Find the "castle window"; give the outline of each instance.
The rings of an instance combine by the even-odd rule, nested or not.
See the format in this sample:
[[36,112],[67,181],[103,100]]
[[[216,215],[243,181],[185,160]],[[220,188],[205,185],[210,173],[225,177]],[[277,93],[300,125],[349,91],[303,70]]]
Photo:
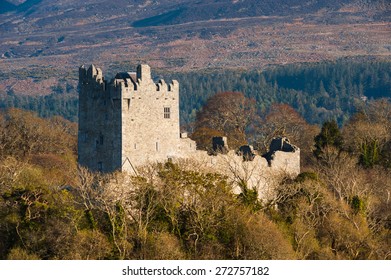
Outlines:
[[156,151],[159,151],[159,144],[160,143],[156,142]]
[[99,144],[102,145],[103,145],[104,139],[103,135],[100,135],[99,140]]
[[170,117],[170,107],[164,107],[164,117],[165,119],[169,119]]
[[102,172],[103,170],[103,162],[98,162],[97,167],[98,167],[98,171]]

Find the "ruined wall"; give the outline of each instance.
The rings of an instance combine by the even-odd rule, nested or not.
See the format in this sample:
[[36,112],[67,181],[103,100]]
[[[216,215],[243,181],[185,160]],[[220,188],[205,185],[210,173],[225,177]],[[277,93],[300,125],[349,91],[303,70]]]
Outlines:
[[279,172],[283,172],[289,174],[296,175],[300,173],[300,149],[294,145],[290,143],[289,139],[285,137],[277,137],[272,140],[269,149],[268,153],[264,155],[268,162],[270,167],[274,173]]
[[[241,187],[244,183],[248,188],[257,190],[260,199],[266,199],[271,198],[275,195],[274,191],[276,186],[279,184],[281,179],[287,176],[296,177],[300,172],[300,149],[295,146],[290,144],[288,139],[284,138],[277,138],[272,141],[269,149],[271,156],[270,160],[266,157],[257,154],[256,151],[251,151],[251,157],[232,150],[226,151],[216,146],[217,151],[212,156],[205,151],[197,151],[189,158],[191,162],[191,168],[199,171],[212,172],[216,172],[227,176],[228,180],[233,183],[234,188],[233,192],[237,194],[242,192]],[[283,147],[275,147],[276,142],[280,141],[286,149],[283,151]],[[227,140],[224,136],[225,145],[227,146]],[[181,165],[184,162],[180,160],[178,161]]]

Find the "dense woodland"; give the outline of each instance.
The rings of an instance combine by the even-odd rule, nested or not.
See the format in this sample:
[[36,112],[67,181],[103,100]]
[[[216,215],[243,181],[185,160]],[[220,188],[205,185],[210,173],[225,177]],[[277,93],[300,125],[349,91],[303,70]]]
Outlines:
[[[310,124],[288,104],[275,103],[261,115],[258,109],[259,100],[249,98],[238,92],[223,92],[210,97],[196,114],[193,135],[201,144],[211,131],[227,134],[236,146],[246,139],[252,139],[262,151],[274,135],[287,136],[302,149],[302,173],[295,178],[282,175],[277,180],[275,196],[267,200],[258,199],[258,188],[249,188],[243,179],[240,186],[242,191],[239,195],[232,194],[233,182],[211,170],[199,170],[190,162],[152,164],[144,167],[137,175],[130,178],[121,173],[107,174],[92,173],[76,164],[77,125],[60,117],[43,119],[30,112],[17,109],[7,109],[0,116],[0,259],[391,259],[391,102],[386,99],[368,101],[339,127],[335,120],[327,120],[321,127]],[[227,111],[234,112],[225,116],[226,122],[220,123],[221,114]],[[241,112],[250,112],[251,118],[238,118]]]
[[[275,102],[287,104],[294,108],[308,123],[321,125],[327,120],[336,119],[339,125],[344,124],[362,105],[364,100],[369,100],[383,97],[391,98],[391,62],[365,59],[361,60],[342,59],[336,62],[325,62],[313,64],[295,64],[269,68],[262,71],[258,70],[246,71],[233,70],[199,71],[187,73],[156,73],[156,79],[163,78],[167,81],[177,79],[180,83],[180,95],[181,123],[192,133],[191,124],[195,121],[196,113],[205,103],[207,99],[216,93],[227,91],[242,92],[247,97],[254,99],[257,104],[257,110],[259,114],[265,114]],[[53,86],[51,95],[36,97],[15,95],[11,89],[6,92],[0,92],[0,108],[8,108],[15,107],[37,112],[39,116],[44,117],[59,115],[71,121],[77,121],[78,99],[76,82],[70,83],[72,75],[68,75],[70,80],[59,80],[58,85]],[[35,73],[31,72],[0,73],[0,78],[7,78],[11,77],[19,79],[28,77],[39,80],[50,75],[48,71],[35,69]],[[113,76],[117,73],[129,69],[135,69],[134,65],[111,66],[108,70],[108,76]]]

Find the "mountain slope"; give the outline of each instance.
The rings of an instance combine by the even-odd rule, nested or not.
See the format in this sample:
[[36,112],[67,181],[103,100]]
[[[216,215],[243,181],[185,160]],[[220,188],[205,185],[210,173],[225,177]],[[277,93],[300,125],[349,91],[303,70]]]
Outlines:
[[[87,0],[83,1],[73,0],[0,0],[4,13],[0,14],[0,91],[20,93],[37,94],[31,83],[40,83],[49,79],[48,75],[60,78],[75,76],[75,68],[80,64],[93,63],[112,72],[116,67],[126,69],[137,63],[148,63],[154,68],[177,71],[212,68],[263,68],[270,65],[338,59],[342,57],[368,56],[388,59],[391,55],[391,2],[384,0],[216,0],[158,0]],[[48,82],[49,86],[43,88],[38,94],[48,94],[54,85]],[[26,85],[19,90],[21,83]]]
[[0,14],[15,10],[16,6],[9,2],[5,0],[0,0]]
[[315,13],[322,9],[327,9],[331,11],[338,10],[346,3],[353,2],[348,0],[342,1],[333,0],[329,1],[310,1],[294,0],[288,1],[284,0],[272,1],[274,0],[254,1],[212,1],[202,0],[195,3],[188,3],[180,5],[173,10],[136,21],[133,25],[137,27],[142,27],[160,25],[180,24],[182,23],[221,19],[254,17],[261,16],[301,16],[305,14]]

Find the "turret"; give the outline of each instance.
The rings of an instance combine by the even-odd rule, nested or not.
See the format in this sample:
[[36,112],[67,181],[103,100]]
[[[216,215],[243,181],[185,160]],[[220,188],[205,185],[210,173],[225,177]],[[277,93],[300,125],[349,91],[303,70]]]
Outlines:
[[151,70],[149,65],[143,64],[142,65],[138,65],[137,70],[137,78],[143,82],[149,81],[152,80],[151,75]]

